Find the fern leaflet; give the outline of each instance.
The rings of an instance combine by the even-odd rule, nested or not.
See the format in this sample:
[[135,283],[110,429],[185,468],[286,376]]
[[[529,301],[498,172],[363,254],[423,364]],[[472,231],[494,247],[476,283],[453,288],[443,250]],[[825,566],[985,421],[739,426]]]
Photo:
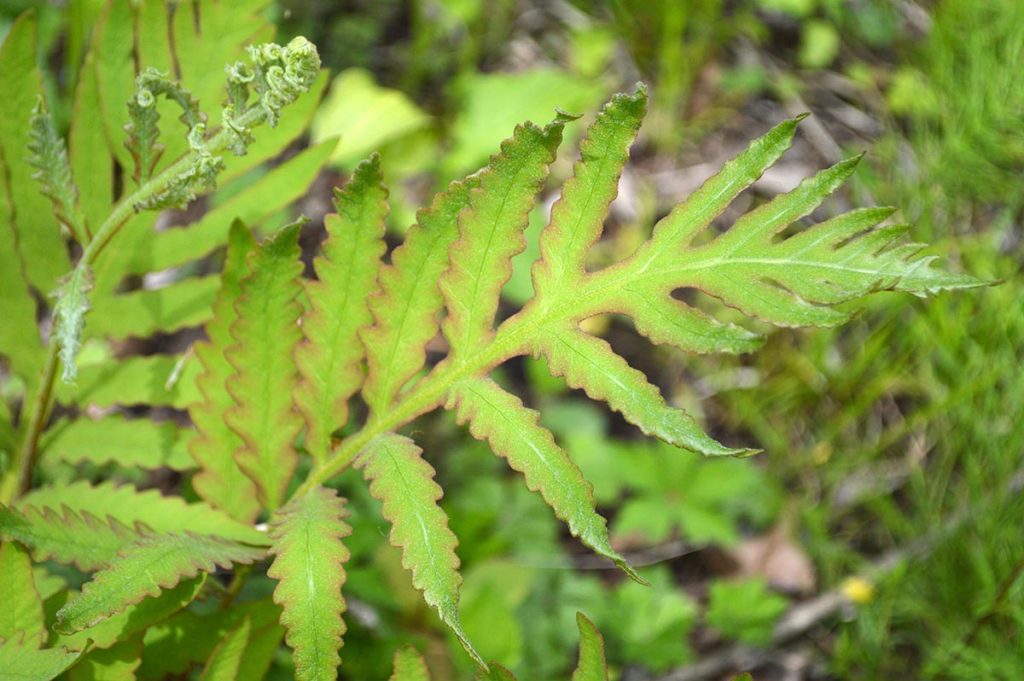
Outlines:
[[267,575],[278,581],[273,600],[283,608],[280,622],[287,628],[286,642],[292,648],[297,678],[301,681],[336,680],[340,659],[338,654],[345,628],[342,616],[346,606],[341,594],[345,578],[344,565],[350,555],[341,540],[352,532],[343,519],[347,514],[342,503],[333,490],[318,488],[310,493],[295,498],[279,510],[273,518],[270,531],[272,542],[269,552],[275,556]]
[[95,574],[92,580],[84,585],[81,593],[58,611],[54,627],[59,633],[69,634],[97,624],[149,596],[157,596],[162,590],[174,588],[182,579],[196,576],[201,572],[213,572],[217,566],[229,568],[236,564],[249,564],[262,558],[264,550],[217,538],[188,534],[163,534],[144,537],[118,553],[116,565],[101,570]]

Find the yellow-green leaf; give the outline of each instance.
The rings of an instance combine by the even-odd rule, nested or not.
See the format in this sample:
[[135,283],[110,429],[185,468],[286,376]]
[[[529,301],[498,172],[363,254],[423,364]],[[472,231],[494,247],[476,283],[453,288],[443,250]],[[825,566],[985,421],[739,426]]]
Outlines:
[[344,565],[351,556],[341,540],[352,532],[343,519],[347,515],[343,503],[333,490],[318,487],[307,494],[294,498],[272,517],[270,533],[272,542],[269,552],[276,557],[266,574],[279,582],[274,592],[274,601],[283,608],[281,622],[286,628],[286,642],[293,650],[296,678],[302,681],[332,681],[337,678],[337,669],[341,661],[338,653],[346,627],[341,617],[346,607],[341,592],[345,579]]

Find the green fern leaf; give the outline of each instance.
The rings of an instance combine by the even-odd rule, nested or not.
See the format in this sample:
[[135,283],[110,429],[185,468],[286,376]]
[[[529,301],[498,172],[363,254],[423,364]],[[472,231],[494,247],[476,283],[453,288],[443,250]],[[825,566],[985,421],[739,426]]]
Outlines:
[[35,642],[37,646],[46,640],[46,630],[42,602],[36,587],[32,564],[27,550],[17,542],[5,541],[0,547],[0,590],[0,601],[5,605],[0,612],[0,640],[7,640],[23,635],[25,643]]
[[60,514],[49,508],[39,509],[26,505],[23,509],[0,508],[0,539],[18,542],[28,547],[36,560],[53,560],[60,563],[73,564],[85,571],[97,569],[107,565],[113,560],[119,550],[142,538],[148,530],[140,527],[132,529],[113,519],[101,520],[88,513],[79,514],[65,508]]
[[608,681],[608,671],[605,657],[604,640],[600,633],[590,620],[581,613],[577,613],[577,623],[580,633],[580,646],[578,666],[574,672],[571,681]]
[[364,354],[357,332],[372,320],[365,300],[376,288],[380,259],[386,249],[383,239],[387,209],[387,190],[383,187],[378,156],[358,165],[347,186],[334,197],[337,214],[326,216],[325,223],[328,236],[314,265],[318,280],[306,286],[310,309],[303,318],[304,343],[296,350],[296,363],[302,378],[294,398],[307,423],[306,448],[319,460],[324,460],[329,452],[332,432],[347,421],[347,401],[358,390],[363,380],[361,364]]
[[86,337],[105,337],[116,340],[131,337],[147,337],[157,333],[171,333],[186,327],[198,326],[207,322],[212,315],[211,306],[218,290],[219,280],[214,276],[185,278],[161,288],[144,289],[127,293],[97,298],[94,303],[95,310],[90,315],[89,324],[85,331]]
[[213,536],[256,545],[265,545],[269,542],[266,534],[240,522],[202,502],[188,503],[178,496],[163,496],[156,490],[139,491],[130,485],[116,486],[110,481],[94,486],[84,480],[71,483],[58,483],[32,490],[17,502],[16,507],[22,510],[26,507],[58,509],[69,509],[77,514],[103,518],[111,518],[126,526],[133,527],[140,523],[149,529],[159,533],[192,533]]
[[582,389],[593,399],[607,402],[612,409],[622,414],[625,419],[637,426],[645,433],[680,447],[708,455],[742,455],[752,453],[756,450],[727,448],[707,436],[693,418],[681,410],[666,405],[658,389],[649,383],[646,377],[614,352],[605,341],[588,335],[579,329],[567,327],[552,328],[533,339],[533,352],[546,356],[549,368],[555,375],[563,377],[570,387]]
[[482,174],[477,189],[470,194],[469,204],[459,217],[459,238],[450,249],[450,268],[441,278],[440,284],[449,315],[442,327],[451,348],[452,361],[458,361],[490,339],[501,288],[511,275],[511,258],[525,248],[525,239],[522,235],[536,194],[547,175],[549,165],[554,161],[565,123],[570,119],[561,116],[543,130],[531,124],[520,125],[511,139],[503,144],[502,154],[496,157]]
[[[363,396],[373,412],[366,426],[339,445],[334,456],[315,470],[301,488],[306,491],[365,455],[383,436],[402,457],[389,457],[393,479],[399,470],[423,479],[418,448],[390,433],[440,405],[456,410],[474,436],[488,440],[585,542],[613,560],[619,557],[609,548],[604,523],[596,513],[589,487],[528,409],[488,380],[489,373],[509,358],[529,354],[544,356],[551,371],[594,399],[603,401],[642,431],[681,448],[708,455],[746,455],[756,450],[726,447],[707,435],[690,415],[667,404],[659,389],[603,341],[583,331],[580,323],[594,315],[617,313],[632,317],[639,332],[655,341],[698,352],[744,352],[757,347],[761,337],[743,328],[720,323],[707,314],[671,296],[678,288],[697,288],[750,316],[780,325],[835,324],[846,317],[832,307],[881,288],[924,293],[979,285],[974,279],[935,270],[915,245],[893,246],[902,228],[877,226],[891,213],[877,209],[854,211],[791,234],[793,225],[818,207],[854,170],[856,159],[840,163],[750,212],[721,234],[711,231],[713,221],[790,147],[800,118],[786,121],[756,141],[655,226],[651,239],[622,261],[593,272],[585,268],[588,249],[600,238],[605,216],[645,108],[647,94],[641,86],[634,94],[614,97],[588,131],[581,157],[541,237],[541,258],[533,267],[535,297],[494,330],[499,291],[509,276],[509,260],[522,250],[526,214],[557,148],[563,117],[546,128],[522,125],[485,170],[438,197],[381,274],[381,294],[370,302],[376,324],[361,335],[367,347],[369,372]],[[421,379],[410,380],[423,366],[423,345],[435,334],[436,290],[441,289],[447,316],[442,324],[450,354]],[[393,502],[384,505],[393,523],[416,526],[416,509]],[[438,277],[442,256],[433,249],[448,246],[449,269]],[[453,240],[450,227],[458,215],[459,236]]]
[[403,646],[396,651],[393,663],[393,672],[388,681],[430,681],[430,676],[425,662],[420,654],[410,646]]
[[40,443],[40,453],[43,464],[61,463],[76,464],[87,462],[100,466],[113,463],[125,468],[159,469],[164,468],[179,471],[188,471],[196,466],[186,450],[185,431],[170,421],[158,423],[145,419],[127,419],[120,415],[113,415],[97,420],[82,418],[70,421],[64,420],[49,429]]
[[422,592],[426,602],[437,610],[441,620],[454,632],[466,650],[483,668],[487,667],[463,632],[458,615],[459,588],[462,580],[458,570],[460,563],[455,551],[458,541],[448,526],[448,517],[437,503],[443,492],[434,481],[434,469],[421,456],[422,450],[407,438],[393,434],[379,437],[366,446],[355,464],[370,482],[370,494],[382,502],[383,515],[392,525],[390,540],[393,545],[402,549],[404,567],[412,572],[412,584]]
[[524,407],[518,398],[504,391],[491,380],[486,379],[467,379],[456,384],[449,394],[448,409],[455,409],[460,423],[468,423],[472,435],[478,439],[487,440],[494,452],[506,458],[511,467],[522,474],[529,489],[539,492],[558,517],[567,523],[572,534],[598,553],[612,560],[637,581],[642,581],[610,545],[606,523],[596,512],[592,488],[566,453],[556,445],[550,432],[538,424],[538,414]]
[[119,552],[115,564],[96,573],[92,580],[84,585],[82,593],[58,611],[54,628],[57,632],[68,634],[90,627],[118,613],[149,596],[158,596],[162,590],[174,588],[183,579],[197,576],[201,572],[212,573],[218,566],[227,569],[236,564],[250,564],[262,558],[264,550],[217,538],[190,534],[164,534],[144,537]]
[[304,681],[335,680],[340,660],[338,653],[346,629],[342,617],[345,607],[341,592],[345,579],[344,565],[351,556],[341,540],[350,534],[351,529],[342,519],[347,515],[343,503],[333,490],[319,487],[309,493],[293,499],[276,513],[271,522],[272,545],[269,551],[275,558],[267,574],[278,581],[273,600],[283,608],[281,623],[287,628],[286,643],[292,648],[297,680]]
[[141,663],[143,636],[138,634],[104,649],[91,649],[70,669],[67,681],[135,681],[137,670]]
[[235,304],[237,318],[229,330],[236,343],[227,349],[226,356],[236,372],[227,380],[227,389],[238,405],[225,412],[226,423],[243,439],[243,445],[234,452],[235,461],[255,484],[262,505],[272,511],[280,506],[296,464],[296,454],[292,445],[302,426],[302,418],[292,409],[292,396],[298,377],[292,357],[303,333],[297,323],[303,309],[297,298],[301,291],[302,264],[299,258],[298,234],[302,223],[297,223],[283,229],[248,257],[248,267],[251,274],[241,282],[241,293]]
[[[43,349],[35,317],[35,305],[27,282],[24,277],[14,227],[14,202],[6,182],[0,184],[0,287],[6,292],[0,299],[0,318],[4,319],[4,324],[0,325],[0,354],[7,358],[11,371],[21,377],[31,390],[37,380],[38,367],[43,363]],[[3,148],[0,144],[0,172],[6,176],[7,170],[3,154]]]
[[462,181],[451,183],[446,191],[436,196],[429,209],[421,210],[417,216],[417,224],[409,229],[402,244],[391,254],[391,264],[383,267],[379,276],[380,292],[369,300],[369,306],[374,318],[374,325],[361,331],[367,355],[368,374],[362,392],[363,397],[375,415],[384,412],[411,377],[423,368],[426,359],[425,346],[436,335],[439,325],[437,317],[443,308],[443,298],[436,284],[448,266],[448,250],[458,236],[458,216],[467,205],[470,191],[479,186],[479,177],[471,176]]
[[78,660],[82,653],[69,651],[62,649],[39,649],[34,645],[19,638],[11,638],[0,642],[0,681],[50,681],[64,672]]
[[209,612],[200,612],[195,609],[182,610],[153,625],[147,630],[142,664],[139,675],[140,679],[162,679],[169,676],[180,676],[187,673],[191,666],[207,662],[218,642],[247,617],[252,621],[249,646],[240,670],[240,677],[246,679],[258,679],[263,677],[282,638],[283,628],[277,624],[281,611],[269,598],[259,600],[235,602],[231,608]]
[[189,443],[189,452],[201,469],[192,479],[193,487],[203,499],[242,521],[252,522],[260,511],[254,483],[243,474],[231,454],[242,446],[242,440],[225,422],[224,414],[236,404],[223,387],[235,371],[225,357],[225,350],[234,343],[229,329],[237,318],[234,305],[241,293],[241,280],[250,274],[245,260],[256,247],[255,239],[244,225],[236,221],[231,228],[220,288],[213,306],[213,318],[205,327],[207,339],[193,345],[197,363],[202,367],[202,373],[197,377],[196,386],[203,399],[189,406],[189,414],[197,431]]
[[244,678],[239,676],[239,672],[249,639],[251,628],[251,619],[246,616],[236,628],[230,631],[214,650],[200,677],[200,681],[240,681]]
[[107,141],[102,125],[97,125],[95,118],[102,110],[96,73],[94,51],[90,50],[86,55],[79,73],[75,90],[69,137],[69,162],[77,185],[82,187],[79,202],[87,225],[98,226],[109,214],[114,203],[113,182],[94,181],[113,177],[113,160],[108,150]]
[[[206,575],[202,574],[195,578],[184,580],[172,589],[166,589],[154,598],[147,598],[91,626],[69,635],[57,634],[54,644],[73,650],[96,649],[108,649],[123,641],[128,640],[185,608],[200,594],[206,582]],[[66,600],[58,604],[63,606]]]
[[168,355],[147,355],[105,360],[79,367],[75,384],[58,383],[55,387],[57,401],[66,404],[89,405],[100,408],[135,405],[165,406],[183,409],[199,400],[195,384],[197,362],[188,362],[186,357]]
[[580,150],[581,158],[574,166],[574,174],[564,185],[560,200],[553,206],[550,221],[552,227],[543,231],[540,243],[542,258],[535,266],[533,275],[536,299],[541,303],[550,295],[574,286],[584,274],[584,259],[588,250],[600,237],[608,210],[617,193],[620,175],[629,155],[629,149],[642,123],[646,109],[646,89],[641,85],[634,96],[615,95],[590,127]]
[[0,45],[0,72],[5,76],[0,82],[0,127],[4,132],[0,137],[0,157],[4,159],[6,180],[13,209],[10,226],[16,237],[15,241],[26,278],[33,287],[47,295],[53,292],[59,277],[70,270],[70,264],[57,221],[49,203],[32,177],[35,171],[26,152],[31,141],[30,115],[38,99],[43,93],[42,78],[36,62],[36,22],[33,13],[25,12],[11,25]]

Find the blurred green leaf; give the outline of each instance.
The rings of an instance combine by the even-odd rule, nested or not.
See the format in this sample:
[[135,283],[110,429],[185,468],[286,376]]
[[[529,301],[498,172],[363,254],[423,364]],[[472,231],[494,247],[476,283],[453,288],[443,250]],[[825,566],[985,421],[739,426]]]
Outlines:
[[[606,88],[592,79],[582,78],[564,71],[548,68],[539,68],[517,73],[471,74],[460,83],[460,90],[463,94],[461,109],[454,123],[452,148],[443,163],[443,174],[450,176],[481,166],[491,154],[496,153],[508,130],[525,121],[541,122],[550,120],[556,108],[572,113],[593,110],[605,94]],[[567,131],[566,138],[572,138],[573,134]]]
[[753,645],[765,645],[771,641],[774,624],[778,618],[788,607],[787,599],[769,590],[762,579],[754,578],[735,582],[719,580],[713,583],[710,589],[710,599],[706,617],[707,622],[725,636]]
[[346,168],[351,168],[372,152],[381,150],[384,146],[423,130],[430,125],[431,118],[420,109],[402,92],[377,86],[372,74],[362,69],[347,69],[335,77],[328,95],[312,123],[312,135],[314,143],[339,135],[341,139],[331,158],[331,163]]

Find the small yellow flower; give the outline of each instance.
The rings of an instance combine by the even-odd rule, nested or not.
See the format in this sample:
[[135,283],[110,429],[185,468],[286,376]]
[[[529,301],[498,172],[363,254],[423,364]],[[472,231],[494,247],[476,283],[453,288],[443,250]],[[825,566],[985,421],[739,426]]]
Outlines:
[[840,589],[844,596],[853,603],[861,605],[870,602],[873,598],[875,594],[875,586],[869,581],[861,577],[854,576],[844,580],[840,587]]

